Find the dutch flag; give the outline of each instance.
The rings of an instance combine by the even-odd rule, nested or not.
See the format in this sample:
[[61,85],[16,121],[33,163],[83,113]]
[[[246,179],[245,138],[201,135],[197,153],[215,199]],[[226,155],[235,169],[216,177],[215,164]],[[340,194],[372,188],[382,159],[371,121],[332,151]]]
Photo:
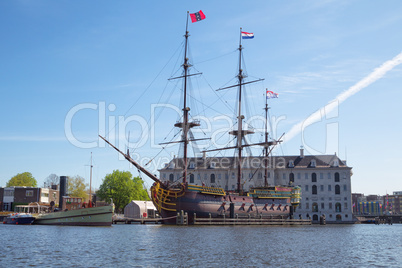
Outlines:
[[252,33],[245,32],[241,32],[242,38],[243,39],[252,39],[254,38],[254,34]]

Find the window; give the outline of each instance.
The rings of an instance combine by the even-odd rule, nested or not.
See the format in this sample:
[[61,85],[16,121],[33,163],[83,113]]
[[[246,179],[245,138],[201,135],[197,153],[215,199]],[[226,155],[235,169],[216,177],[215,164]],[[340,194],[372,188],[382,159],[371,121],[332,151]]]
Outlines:
[[297,179],[300,180],[301,178],[301,173],[297,173]]
[[329,205],[329,209],[332,209],[332,203],[327,204]]
[[321,203],[321,209],[324,209],[325,207],[324,203]]
[[317,182],[317,177],[316,173],[312,173],[312,182]]
[[335,175],[335,182],[339,182],[340,178],[340,176],[338,172],[336,172]]
[[210,181],[211,183],[215,183],[215,174],[211,174],[210,177]]
[[328,189],[329,193],[331,190],[332,192],[331,185],[328,185]]
[[309,203],[306,203],[305,205],[306,209],[309,209]]
[[334,160],[333,162],[333,166],[336,167],[340,166],[339,165],[339,161],[338,160]]
[[194,174],[190,174],[190,183],[194,183],[195,180],[194,176],[195,178]]
[[172,182],[174,181],[174,176],[175,175],[171,174],[169,176],[169,181]]
[[211,162],[210,164],[210,168],[213,168],[211,169],[215,168],[215,162]]
[[166,180],[166,173],[164,173],[162,177],[163,177],[164,180]]
[[318,204],[317,203],[313,203],[312,206],[312,212],[318,212]]
[[305,191],[308,192],[308,187],[309,189],[308,185],[305,185]]
[[317,187],[318,186],[314,185],[312,187],[312,194],[315,195],[317,194]]
[[320,191],[323,192],[324,190],[324,185],[320,185]]
[[313,159],[312,161],[311,159],[311,164],[310,162],[311,167],[316,167],[316,160]]
[[26,190],[26,197],[33,197],[33,190]]
[[218,176],[218,180],[222,179],[221,178],[221,174],[219,172]]
[[289,176],[289,182],[292,183],[294,182],[294,173],[290,173]]
[[327,175],[328,179],[331,179],[331,173],[328,172]]
[[340,193],[340,187],[341,186],[337,185],[335,187],[335,194],[339,195]]
[[289,160],[289,168],[293,168],[294,167],[294,163],[293,160]]
[[286,180],[286,174],[284,173],[282,174],[283,180]]
[[336,203],[335,206],[335,211],[337,212],[341,212],[342,211],[341,206],[341,204],[340,203]]
[[194,169],[195,168],[195,164],[196,163],[192,162],[190,164],[190,169]]
[[320,179],[324,179],[324,173],[320,173]]
[[343,189],[346,193],[347,189],[347,185],[343,185]]
[[344,205],[344,209],[347,209],[348,205],[347,207],[347,202],[345,202]]
[[305,179],[308,179],[308,173],[305,173]]

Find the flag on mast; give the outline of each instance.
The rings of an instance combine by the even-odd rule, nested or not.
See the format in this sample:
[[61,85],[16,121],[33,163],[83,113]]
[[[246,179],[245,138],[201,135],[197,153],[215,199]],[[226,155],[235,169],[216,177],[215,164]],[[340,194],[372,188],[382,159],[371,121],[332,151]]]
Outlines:
[[252,39],[254,38],[254,34],[252,33],[244,32],[242,31],[241,33],[242,39]]
[[191,19],[192,23],[199,21],[200,21],[206,18],[203,12],[202,11],[201,9],[199,12],[193,13],[190,14]]
[[272,91],[267,90],[266,93],[266,98],[269,99],[274,98],[278,98],[279,94],[277,93],[275,93]]

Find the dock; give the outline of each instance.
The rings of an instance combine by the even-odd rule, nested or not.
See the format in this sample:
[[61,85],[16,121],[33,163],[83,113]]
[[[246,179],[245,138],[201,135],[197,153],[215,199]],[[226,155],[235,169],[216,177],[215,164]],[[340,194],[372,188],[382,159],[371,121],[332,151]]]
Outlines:
[[113,219],[113,224],[123,224],[121,223],[128,224],[160,224],[164,221],[163,220],[162,218],[141,218],[137,219],[133,218],[119,218],[117,219]]
[[182,213],[177,213],[176,222],[177,225],[221,225],[219,226],[226,225],[232,225],[230,226],[239,225],[311,225],[312,223],[311,219],[300,219],[278,218],[270,218],[262,217],[254,218],[250,217],[246,218],[241,218],[236,215],[235,217],[231,218],[226,217],[223,214],[223,217],[215,218],[210,217],[204,218],[197,217],[195,213],[190,224],[187,213],[180,212]]

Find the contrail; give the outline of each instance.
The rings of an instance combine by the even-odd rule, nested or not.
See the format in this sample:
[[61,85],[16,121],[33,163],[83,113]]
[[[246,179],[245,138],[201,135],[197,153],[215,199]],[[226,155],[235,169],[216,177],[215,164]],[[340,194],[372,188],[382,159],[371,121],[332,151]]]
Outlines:
[[376,81],[384,76],[387,72],[391,70],[395,67],[402,63],[402,53],[400,53],[391,60],[387,61],[377,68],[367,76],[340,94],[334,99],[330,101],[327,105],[321,108],[315,112],[305,119],[293,126],[289,132],[283,137],[283,141],[285,142],[290,140],[303,131],[303,126],[307,126],[315,122],[321,121],[322,115],[328,114],[336,108],[343,102],[361,90],[365,88]]

